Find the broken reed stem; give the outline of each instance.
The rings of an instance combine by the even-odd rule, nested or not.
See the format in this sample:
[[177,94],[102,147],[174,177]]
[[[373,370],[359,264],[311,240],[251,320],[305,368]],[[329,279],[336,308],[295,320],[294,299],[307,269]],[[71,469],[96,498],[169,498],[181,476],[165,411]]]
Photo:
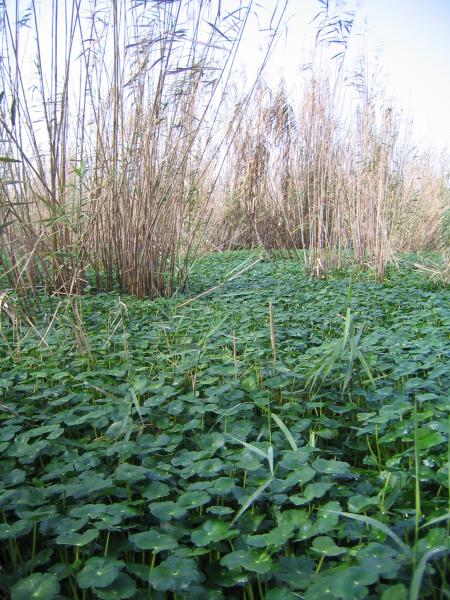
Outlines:
[[277,360],[276,347],[276,341],[275,328],[273,314],[273,307],[271,301],[269,304],[269,319],[270,337],[274,369],[275,369]]

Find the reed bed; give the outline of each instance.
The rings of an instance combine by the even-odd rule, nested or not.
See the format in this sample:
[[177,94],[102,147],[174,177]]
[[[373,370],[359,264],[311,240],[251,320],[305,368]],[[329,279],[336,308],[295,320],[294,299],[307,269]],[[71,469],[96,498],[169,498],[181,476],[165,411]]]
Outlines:
[[448,161],[427,151],[420,152],[413,146],[400,115],[376,88],[368,86],[362,70],[355,80],[345,83],[358,89],[351,114],[342,112],[342,86],[312,72],[306,77],[302,97],[297,104],[286,93],[282,85],[276,92],[262,85],[235,144],[228,171],[234,175],[224,182],[221,199],[224,208],[216,225],[224,247],[244,247],[262,245],[300,254],[313,275],[322,276],[351,255],[360,265],[373,270],[379,280],[383,279],[388,261],[398,252],[437,249],[442,246],[445,217],[449,207]]
[[[89,289],[120,289],[140,297],[170,296],[183,285],[197,251],[260,246],[301,256],[311,273],[321,277],[350,255],[382,280],[388,261],[398,251],[439,248],[449,203],[448,161],[415,151],[405,135],[395,106],[387,102],[363,67],[348,80],[341,69],[333,79],[316,69],[305,74],[300,97],[292,97],[281,83],[275,90],[263,81],[263,70],[284,20],[287,4],[278,4],[272,16],[272,34],[257,78],[237,94],[233,73],[239,48],[254,2],[227,13],[220,2],[132,2],[53,2],[45,20],[42,3],[34,0],[27,7],[4,5],[1,14],[2,46],[0,116],[0,187],[2,289],[13,290],[24,298],[38,300],[41,291],[68,296]],[[319,26],[319,43],[329,45],[340,22],[345,45],[351,30],[351,16],[342,22],[324,9]],[[342,96],[352,90],[353,102],[343,111]]]

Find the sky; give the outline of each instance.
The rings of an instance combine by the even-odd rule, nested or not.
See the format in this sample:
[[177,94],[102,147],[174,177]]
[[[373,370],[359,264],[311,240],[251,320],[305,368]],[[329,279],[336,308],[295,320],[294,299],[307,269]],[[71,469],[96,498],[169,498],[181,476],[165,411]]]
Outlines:
[[[410,128],[414,143],[423,148],[429,146],[450,152],[450,0],[330,0],[330,5],[340,4],[343,10],[356,10],[356,16],[345,61],[346,68],[351,71],[355,58],[362,53],[367,55],[371,69],[379,71],[379,83],[385,85],[387,98],[392,98],[394,107],[402,109],[406,123],[412,121]],[[286,4],[283,22],[276,48],[263,75],[269,84],[275,87],[281,78],[285,79],[287,90],[295,90],[301,83],[300,69],[312,61],[318,22],[311,22],[321,9],[320,0],[246,0],[253,3],[253,14],[240,49],[238,67],[244,67],[249,80],[260,64],[266,50],[269,36],[268,28],[275,8],[275,23]],[[221,2],[224,10],[230,10],[244,0],[212,0],[212,4]],[[28,0],[19,0],[24,7],[29,5]],[[45,7],[51,0],[41,0],[41,5]],[[17,0],[7,0],[8,5],[13,6]],[[192,0],[193,7],[200,0]]]
[[[361,52],[366,54],[372,69],[379,69],[379,80],[386,88],[387,96],[393,99],[395,107],[402,110],[406,120],[412,119],[411,130],[414,142],[421,146],[429,146],[450,151],[450,0],[350,0],[344,3],[344,9],[356,9],[356,15],[345,65],[350,68],[354,58]],[[275,84],[283,76],[289,89],[299,80],[299,68],[307,64],[311,59],[317,27],[311,21],[321,8],[319,0],[289,0],[286,14],[289,18],[264,76],[268,82]],[[264,48],[264,34],[256,34],[255,24],[257,20],[263,29],[275,5],[284,5],[284,0],[259,0],[255,21],[247,33],[246,44],[243,54],[248,65],[256,63]]]

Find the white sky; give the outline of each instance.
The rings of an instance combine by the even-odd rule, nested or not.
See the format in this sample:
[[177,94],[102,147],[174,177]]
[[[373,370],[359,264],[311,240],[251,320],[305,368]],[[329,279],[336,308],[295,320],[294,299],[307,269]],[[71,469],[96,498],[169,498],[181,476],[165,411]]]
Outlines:
[[[412,132],[415,143],[450,151],[450,0],[359,0],[356,19],[346,63],[348,68],[358,52],[366,52],[370,63],[381,68],[380,82],[386,86],[387,95],[394,99],[396,108],[404,110],[405,117],[412,119]],[[291,16],[287,28],[280,40],[265,75],[267,82],[276,85],[280,77],[285,78],[288,89],[293,89],[299,79],[299,68],[310,61],[316,33],[315,23],[309,23],[322,7],[317,0],[289,0],[287,14]],[[258,34],[255,26],[256,18],[253,27],[248,32],[243,53],[250,72],[264,48],[264,33]],[[274,6],[285,4],[283,0],[258,0],[257,19],[262,27],[266,25]],[[356,2],[351,0],[345,3],[349,9],[356,7]]]
[[[450,0],[333,0],[343,3],[343,10],[357,7],[356,20],[345,65],[351,70],[352,62],[359,52],[366,52],[372,67],[378,65],[381,69],[380,83],[385,84],[388,97],[393,97],[396,109],[404,109],[405,118],[413,120],[412,131],[415,143],[422,146],[429,146],[450,151]],[[320,0],[287,0],[287,24],[280,37],[277,47],[265,72],[265,78],[269,84],[276,86],[282,76],[286,80],[287,90],[296,90],[301,80],[299,69],[311,61],[317,28],[311,21],[321,9]],[[255,12],[239,52],[241,64],[245,63],[249,80],[259,64],[267,46],[269,20],[276,7],[280,14],[286,0],[253,0]],[[224,11],[234,9],[238,0],[221,0]],[[41,0],[40,5],[45,7],[51,0]],[[11,7],[19,0],[6,0]],[[22,6],[28,6],[27,0],[20,0]]]

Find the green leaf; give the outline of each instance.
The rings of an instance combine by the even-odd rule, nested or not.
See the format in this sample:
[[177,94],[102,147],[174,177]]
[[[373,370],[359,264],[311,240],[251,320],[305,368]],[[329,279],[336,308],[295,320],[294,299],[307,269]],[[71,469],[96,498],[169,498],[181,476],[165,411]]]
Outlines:
[[156,553],[165,550],[171,550],[177,547],[178,545],[177,541],[171,536],[151,529],[150,531],[134,534],[129,537],[129,541],[133,543],[139,550],[152,550]]
[[325,494],[332,486],[329,482],[318,482],[316,483],[308,484],[305,488],[304,493],[304,497],[309,501],[314,499],[323,497]]
[[179,519],[185,516],[187,512],[187,509],[183,507],[172,501],[166,501],[162,502],[149,504],[149,508],[153,515],[162,521],[169,521],[173,519]]
[[401,583],[390,586],[384,591],[381,596],[381,600],[407,600],[407,591],[405,586]]
[[234,511],[231,507],[221,506],[211,506],[206,509],[206,513],[212,514],[218,516],[223,516],[228,515],[233,513]]
[[110,558],[94,557],[87,560],[83,569],[78,573],[77,578],[78,585],[83,589],[92,588],[104,588],[111,585],[117,578],[124,565],[124,562]]
[[265,551],[255,550],[238,550],[225,555],[221,560],[220,563],[231,570],[243,567],[245,569],[262,575],[270,572],[272,568],[272,561],[269,555]]
[[132,598],[135,596],[136,590],[136,584],[130,576],[124,573],[120,573],[113,583],[109,586],[102,588],[94,588],[94,591],[98,598],[102,600],[116,600]]
[[277,581],[288,585],[295,590],[307,589],[314,575],[315,567],[315,563],[310,558],[302,557],[286,557],[282,556],[279,561],[277,569],[274,574]]
[[319,458],[311,465],[315,470],[319,472],[334,475],[340,475],[348,473],[350,465],[346,462],[339,461],[335,460],[327,460]]
[[440,432],[431,430],[427,428],[422,428],[417,431],[419,448],[421,450],[426,450],[433,447],[443,443],[447,440]]
[[18,469],[13,469],[7,473],[2,476],[2,481],[5,486],[14,486],[24,482],[26,475],[25,471]]
[[229,477],[218,477],[208,488],[209,493],[215,495],[224,496],[231,492],[232,490],[236,488],[236,479]]
[[128,483],[135,483],[142,480],[146,480],[147,476],[148,470],[143,467],[127,463],[121,463],[116,469],[114,475],[115,479],[119,481],[124,481]]
[[[314,583],[308,587],[306,594],[304,596],[305,600],[323,600],[332,599],[334,600],[340,596],[334,594],[334,588],[333,584],[334,578],[326,573],[321,573],[317,578],[316,576]],[[351,596],[352,600],[356,600],[358,599]]]
[[253,546],[261,547],[272,546],[284,546],[292,536],[297,526],[295,523],[289,522],[282,522],[282,523],[268,532],[267,534],[251,536],[247,537],[247,544]]
[[353,513],[358,513],[363,511],[368,508],[366,507],[379,505],[379,498],[375,496],[373,497],[367,497],[360,495],[353,495],[348,500],[348,509]]
[[170,487],[162,482],[157,481],[153,482],[146,488],[140,494],[149,501],[158,499],[159,498],[164,497],[170,494]]
[[177,502],[178,506],[182,508],[191,509],[195,509],[206,504],[210,501],[211,497],[207,492],[201,490],[199,491],[195,491],[185,492],[179,495]]
[[403,566],[409,565],[410,558],[399,552],[395,546],[380,544],[376,542],[372,542],[358,550],[356,554],[360,566],[370,572],[376,573],[385,578],[392,579],[396,579],[400,570]]
[[222,521],[216,519],[212,519],[203,523],[201,529],[198,529],[191,534],[191,539],[194,544],[198,546],[208,546],[208,545],[234,536],[238,534],[238,530],[229,530],[228,524]]
[[200,477],[209,478],[214,477],[222,470],[223,464],[221,460],[217,458],[212,459],[208,459],[196,462],[184,468],[181,472],[182,477],[187,478],[192,477],[195,475]]
[[333,539],[327,536],[320,536],[315,538],[311,547],[318,553],[325,556],[336,556],[347,553],[347,550],[345,548],[341,548],[336,545]]
[[65,533],[60,534],[55,540],[57,544],[62,545],[66,545],[80,547],[84,546],[90,543],[98,537],[99,533],[98,529],[89,529],[84,532],[80,533],[73,531],[69,531]]
[[35,600],[51,600],[59,594],[60,588],[56,575],[47,573],[35,573],[17,582],[11,589],[11,600],[30,600],[31,598]]
[[257,447],[252,444],[246,442],[242,440],[240,440],[229,434],[226,435],[234,441],[242,445],[249,450],[262,458],[267,460],[267,453],[263,451]]
[[330,576],[332,579],[332,591],[335,597],[342,600],[346,600],[350,598],[355,599],[359,599],[366,598],[368,594],[368,587],[378,581],[378,572],[372,572],[359,566],[353,566],[349,567],[346,565],[333,570]]
[[290,470],[297,470],[305,465],[308,460],[310,456],[311,452],[310,448],[306,447],[307,448],[300,448],[294,451],[285,451],[281,453],[283,457],[280,462],[280,465],[284,468]]
[[195,583],[199,583],[203,580],[203,576],[199,572],[195,560],[190,558],[171,556],[166,560],[161,562],[158,566],[154,568],[149,577],[149,581],[153,588],[160,591],[166,591],[170,590],[175,592],[180,591],[186,591]]
[[55,518],[57,515],[56,507],[52,506],[47,506],[49,507],[44,507],[33,510],[16,510],[16,514],[22,519],[25,519],[34,522],[39,522],[51,518]]
[[339,518],[335,511],[341,511],[341,507],[339,503],[335,501],[332,501],[327,503],[319,509],[317,515],[317,519],[314,525],[314,529],[315,533],[325,533],[336,528]]
[[308,465],[303,465],[305,466],[300,467],[290,474],[288,478],[288,482],[295,482],[296,485],[304,485],[313,479],[316,475],[316,471]]
[[70,511],[70,515],[77,518],[88,518],[93,519],[103,516],[107,509],[107,507],[105,504],[100,503],[96,504],[86,504],[72,508]]
[[12,539],[20,537],[27,534],[31,531],[32,527],[32,523],[28,521],[24,520],[20,520],[10,524],[0,524],[0,540]]

